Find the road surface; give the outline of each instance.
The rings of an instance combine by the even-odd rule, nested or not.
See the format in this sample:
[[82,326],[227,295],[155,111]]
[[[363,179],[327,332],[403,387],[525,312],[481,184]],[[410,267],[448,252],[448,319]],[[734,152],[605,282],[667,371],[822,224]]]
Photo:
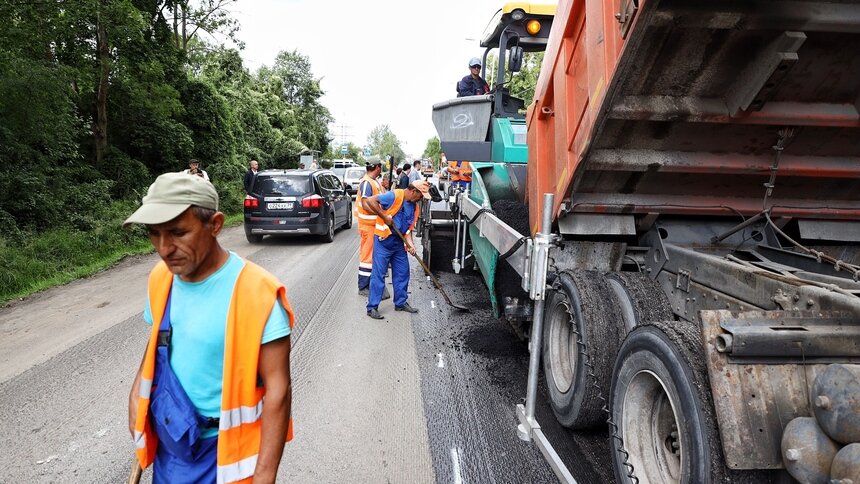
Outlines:
[[[311,238],[268,238],[260,245],[247,244],[241,227],[227,229],[220,237],[222,245],[265,267],[285,283],[298,320],[292,338],[295,438],[286,448],[278,482],[555,482],[555,477],[534,446],[516,439],[514,407],[525,393],[527,348],[506,325],[490,316],[478,277],[440,274],[454,296],[476,307],[472,315],[451,313],[414,263],[410,288],[412,304],[421,310],[416,316],[394,312],[389,300],[379,308],[387,319],[378,322],[364,316],[365,300],[356,294],[357,230],[341,230],[330,245]],[[127,429],[127,393],[147,340],[148,326],[142,321],[146,276],[158,256],[134,257],[93,277],[44,292],[0,310],[0,423],[0,482],[122,482],[132,466],[133,447]],[[610,481],[605,449],[606,434],[574,435],[555,426],[546,405],[540,404],[537,414],[580,483]]]

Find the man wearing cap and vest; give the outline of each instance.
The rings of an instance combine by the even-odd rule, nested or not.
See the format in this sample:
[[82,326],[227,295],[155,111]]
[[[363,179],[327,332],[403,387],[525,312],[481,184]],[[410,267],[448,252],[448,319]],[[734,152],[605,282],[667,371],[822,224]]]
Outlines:
[[459,188],[465,191],[470,188],[472,180],[472,170],[469,161],[449,161],[447,169],[451,177],[451,186],[455,188]]
[[[359,294],[365,296],[369,295],[370,278],[373,265],[373,248],[374,242],[373,237],[377,216],[364,208],[362,200],[379,194],[384,191],[377,179],[381,172],[381,161],[369,161],[366,165],[366,174],[361,180],[358,188],[354,208],[358,223],[360,248],[359,253],[358,286]],[[384,289],[383,299],[390,297]]]
[[[418,312],[408,302],[409,263],[407,253],[415,254],[415,248],[410,233],[419,215],[420,208],[417,202],[423,197],[430,200],[429,185],[426,181],[415,181],[405,189],[398,189],[364,199],[363,203],[366,210],[377,215],[374,234],[373,263],[370,286],[370,292],[367,304],[367,315],[374,319],[384,319],[378,310],[384,285],[384,274],[390,264],[392,268],[392,280],[395,311]],[[404,237],[405,241],[392,231],[392,226],[397,228]]]
[[145,468],[154,463],[153,483],[274,482],[285,442],[292,439],[290,357],[290,333],[295,320],[282,283],[262,268],[221,247],[216,237],[223,227],[224,215],[218,211],[218,195],[211,183],[199,177],[178,173],[159,175],[143,199],[142,204],[122,225],[145,224],[151,242],[162,259],[150,273],[144,319],[152,325],[149,341],[129,396],[129,429],[133,437],[140,466]]

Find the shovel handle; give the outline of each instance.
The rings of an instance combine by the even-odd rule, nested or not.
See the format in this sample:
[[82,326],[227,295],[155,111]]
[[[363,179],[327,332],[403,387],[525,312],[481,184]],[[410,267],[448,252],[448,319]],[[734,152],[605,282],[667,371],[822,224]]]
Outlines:
[[133,462],[133,466],[128,480],[128,484],[139,484],[143,471],[136,457]]

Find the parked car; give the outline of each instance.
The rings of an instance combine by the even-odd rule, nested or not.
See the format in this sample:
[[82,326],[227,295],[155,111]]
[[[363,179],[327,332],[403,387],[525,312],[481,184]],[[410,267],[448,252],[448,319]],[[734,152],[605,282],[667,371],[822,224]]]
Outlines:
[[344,174],[347,169],[346,167],[335,167],[330,170],[338,177],[339,181],[343,181],[344,177]]
[[343,179],[344,185],[348,194],[352,195],[356,194],[361,180],[367,172],[366,168],[362,167],[355,167],[346,169]]
[[293,170],[267,170],[258,172],[250,194],[244,199],[244,226],[247,240],[252,243],[260,243],[265,235],[314,234],[320,235],[325,242],[333,242],[335,230],[341,227],[349,229],[352,225],[352,201],[333,172],[326,170],[291,169]]

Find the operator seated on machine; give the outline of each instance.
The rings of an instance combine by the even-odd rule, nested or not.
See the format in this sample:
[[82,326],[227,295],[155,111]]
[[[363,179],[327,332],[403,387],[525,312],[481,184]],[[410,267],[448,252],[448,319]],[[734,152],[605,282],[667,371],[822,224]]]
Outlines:
[[447,171],[449,172],[451,179],[451,189],[459,189],[462,191],[468,191],[470,188],[472,180],[472,169],[468,161],[448,161]]

